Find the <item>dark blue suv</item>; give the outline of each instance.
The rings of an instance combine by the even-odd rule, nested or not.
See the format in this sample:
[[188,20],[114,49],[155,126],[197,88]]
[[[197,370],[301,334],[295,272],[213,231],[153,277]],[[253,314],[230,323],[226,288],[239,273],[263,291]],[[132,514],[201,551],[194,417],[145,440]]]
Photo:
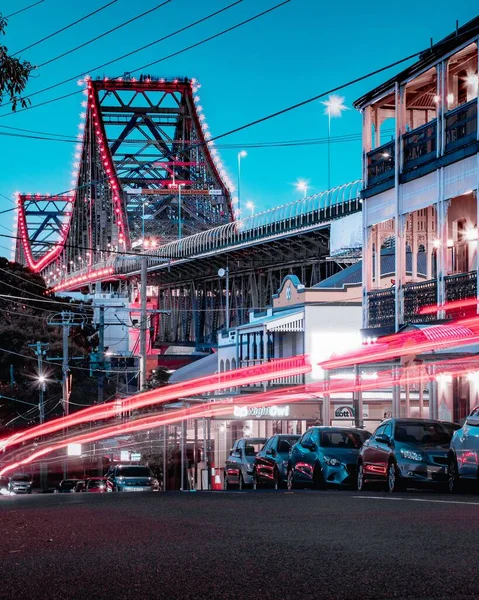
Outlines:
[[287,479],[288,489],[300,486],[311,486],[315,489],[325,489],[328,485],[339,486],[355,486],[358,454],[363,443],[370,437],[370,433],[364,430],[347,427],[336,427],[320,426],[310,428],[293,447],[289,458]]
[[290,452],[292,447],[299,439],[300,435],[284,434],[277,434],[268,439],[266,443],[263,447],[257,454],[255,458],[253,476],[253,487],[256,489],[264,485],[277,489],[287,483],[287,470]]

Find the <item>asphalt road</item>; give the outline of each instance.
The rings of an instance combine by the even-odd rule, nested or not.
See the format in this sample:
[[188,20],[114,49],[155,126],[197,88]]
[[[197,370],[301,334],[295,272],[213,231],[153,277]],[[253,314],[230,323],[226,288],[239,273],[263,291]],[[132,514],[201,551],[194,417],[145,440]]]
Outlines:
[[0,599],[127,599],[156,598],[168,600],[289,599],[457,599],[479,598],[479,495],[468,494],[452,496],[424,492],[390,495],[380,492],[312,491],[278,492],[249,491],[200,493],[35,495],[27,497],[0,497]]

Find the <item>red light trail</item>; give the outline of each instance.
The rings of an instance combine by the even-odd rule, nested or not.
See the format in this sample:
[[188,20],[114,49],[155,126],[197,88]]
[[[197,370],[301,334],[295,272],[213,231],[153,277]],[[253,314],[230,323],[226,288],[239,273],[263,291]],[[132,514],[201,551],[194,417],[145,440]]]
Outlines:
[[139,431],[164,425],[169,425],[186,419],[218,416],[231,414],[233,406],[242,406],[253,400],[257,408],[270,405],[297,402],[315,398],[319,395],[344,393],[358,390],[364,391],[404,384],[403,377],[407,375],[408,384],[434,379],[441,374],[450,374],[461,375],[471,371],[471,365],[476,366],[479,360],[469,357],[463,357],[452,361],[448,359],[434,364],[434,372],[428,372],[424,365],[402,369],[399,377],[390,371],[386,371],[373,380],[363,381],[357,385],[350,380],[338,380],[330,382],[326,389],[324,382],[305,386],[296,386],[289,388],[247,395],[239,398],[235,401],[203,403],[192,408],[174,409],[160,415],[155,415],[138,419],[127,423],[107,426],[96,431],[83,434],[76,434],[37,450],[25,458],[4,467],[0,472],[0,476],[10,472],[20,467],[31,463],[41,457],[66,447],[72,443],[85,443],[113,437],[117,435]]
[[0,450],[4,450],[9,446],[90,421],[111,418],[126,410],[133,410],[167,402],[183,397],[187,397],[218,390],[241,386],[260,381],[268,381],[273,379],[308,373],[312,370],[304,355],[290,358],[281,359],[212,376],[208,376],[134,395],[121,402],[115,401],[87,408],[76,412],[66,417],[62,417],[31,428],[0,440]]

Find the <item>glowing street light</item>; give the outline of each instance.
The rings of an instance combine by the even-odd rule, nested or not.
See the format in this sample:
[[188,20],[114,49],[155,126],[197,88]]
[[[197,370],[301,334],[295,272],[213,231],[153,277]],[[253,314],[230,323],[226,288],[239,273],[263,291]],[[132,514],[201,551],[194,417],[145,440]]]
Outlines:
[[328,101],[324,101],[320,102],[325,106],[324,114],[328,116],[328,190],[331,189],[331,160],[330,145],[331,123],[331,117],[340,117],[343,111],[348,110],[348,108],[344,103],[344,97],[334,94],[329,96]]
[[246,203],[246,208],[250,209],[251,211],[251,216],[255,215],[254,214],[254,203],[250,201]]
[[308,182],[304,180],[298,180],[296,184],[295,185],[297,190],[299,191],[303,191],[305,199],[307,196]]
[[241,211],[240,188],[241,166],[241,159],[247,156],[247,152],[245,150],[241,150],[243,151],[238,152],[238,184],[237,188],[238,205],[237,210],[239,215]]

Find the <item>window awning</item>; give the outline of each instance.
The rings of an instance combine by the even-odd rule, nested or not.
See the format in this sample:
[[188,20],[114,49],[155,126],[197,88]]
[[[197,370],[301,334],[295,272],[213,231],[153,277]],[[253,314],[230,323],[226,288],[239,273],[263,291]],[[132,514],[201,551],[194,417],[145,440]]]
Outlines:
[[239,327],[237,329],[240,334],[250,333],[262,331],[265,326],[266,331],[277,332],[304,332],[304,308],[297,308],[299,309],[282,311],[270,316],[266,316],[262,319],[259,319]]

